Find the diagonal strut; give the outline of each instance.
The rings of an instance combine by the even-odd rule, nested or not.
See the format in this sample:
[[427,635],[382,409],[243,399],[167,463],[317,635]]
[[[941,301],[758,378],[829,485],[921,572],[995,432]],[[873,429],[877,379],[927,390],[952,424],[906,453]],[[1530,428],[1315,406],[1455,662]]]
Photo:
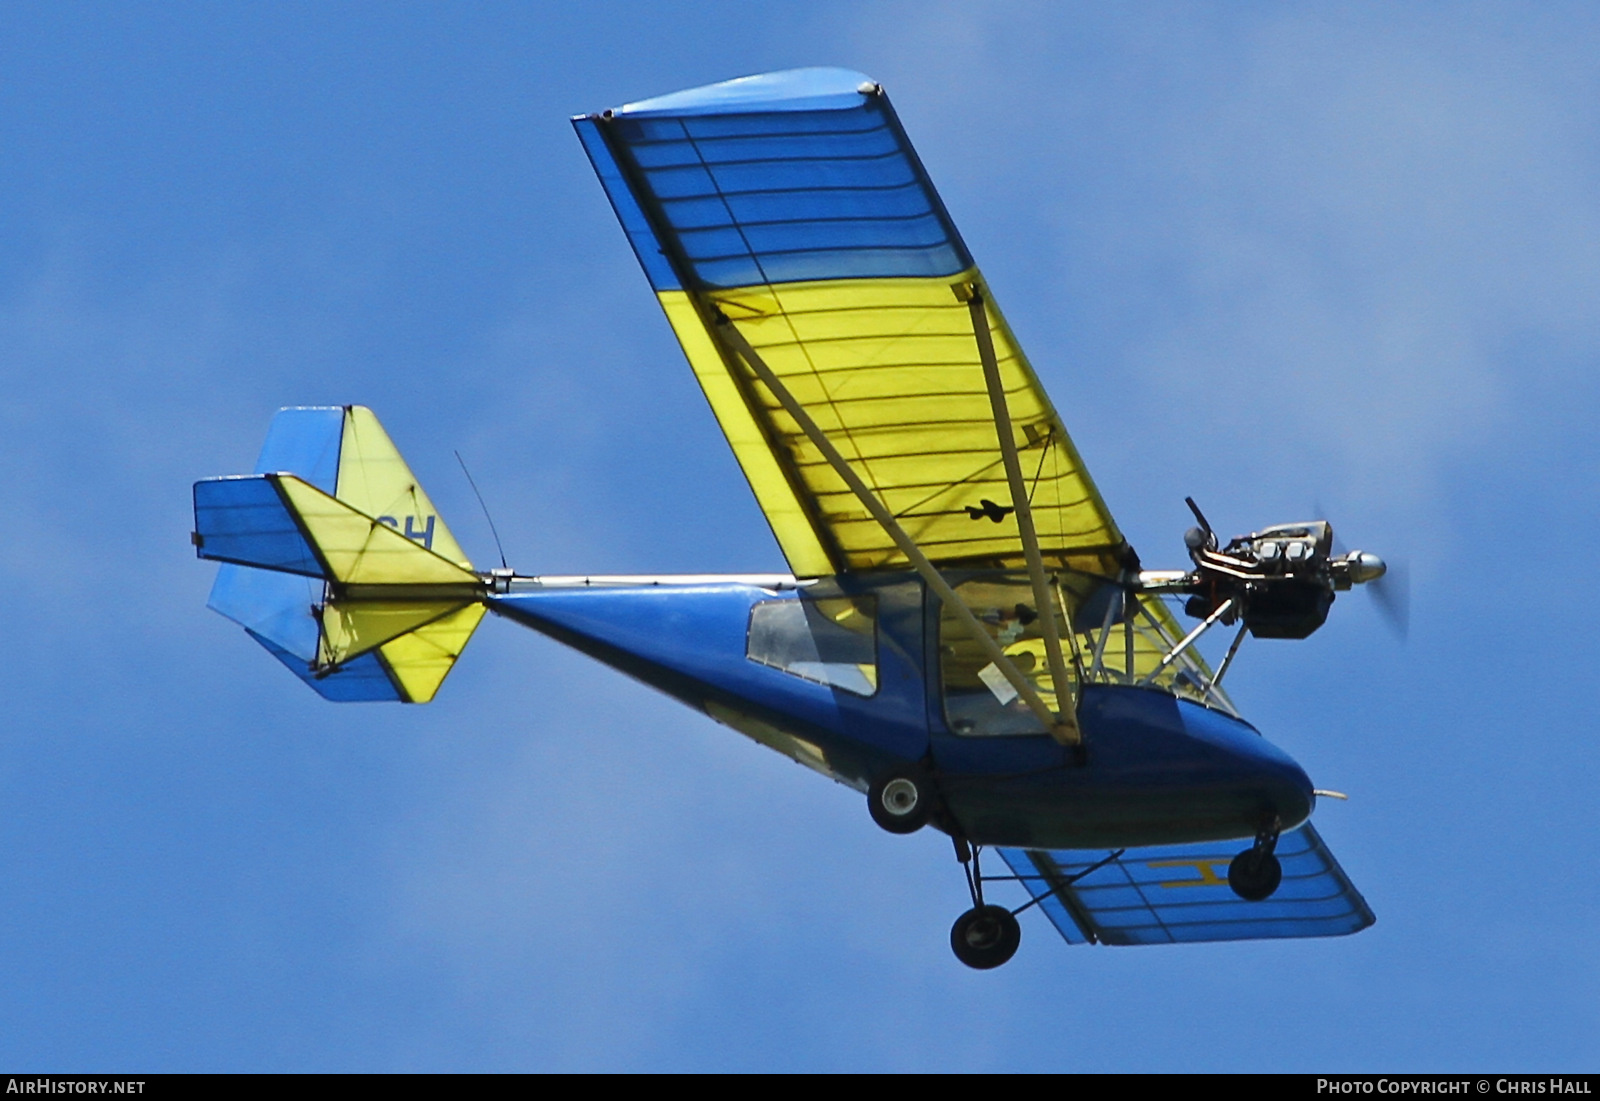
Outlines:
[[[798,426],[927,583],[950,609],[1040,722],[1061,742],[1077,745],[1080,739],[1074,718],[1069,728],[1046,705],[1035,686],[1022,674],[880,500],[863,481],[794,396],[730,320],[719,315],[716,333],[739,355],[795,421]],[[1041,618],[1050,618],[1047,605],[1041,612]]]

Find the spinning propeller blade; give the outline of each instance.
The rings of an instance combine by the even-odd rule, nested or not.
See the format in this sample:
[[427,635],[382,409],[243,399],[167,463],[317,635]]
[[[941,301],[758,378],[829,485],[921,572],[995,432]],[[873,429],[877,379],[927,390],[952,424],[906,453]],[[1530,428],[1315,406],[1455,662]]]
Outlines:
[[[1402,643],[1408,639],[1410,598],[1409,573],[1407,564],[1403,560],[1385,559],[1386,568],[1383,575],[1363,585],[1371,594],[1385,623]],[[1334,524],[1333,550],[1336,555],[1343,556],[1349,551],[1338,535],[1338,525]],[[1326,519],[1328,515],[1318,502],[1314,508],[1315,515]]]
[[1403,643],[1408,637],[1410,596],[1409,571],[1404,561],[1389,561],[1385,574],[1368,585],[1382,617]]

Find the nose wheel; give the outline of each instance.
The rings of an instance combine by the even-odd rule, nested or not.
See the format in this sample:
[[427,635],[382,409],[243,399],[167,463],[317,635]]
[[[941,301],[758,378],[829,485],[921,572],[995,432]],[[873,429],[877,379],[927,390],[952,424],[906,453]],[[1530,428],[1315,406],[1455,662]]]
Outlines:
[[1229,886],[1237,896],[1247,901],[1262,901],[1271,896],[1279,887],[1282,877],[1281,864],[1274,852],[1279,833],[1279,820],[1274,816],[1259,829],[1253,847],[1240,853],[1230,862],[1228,876]]

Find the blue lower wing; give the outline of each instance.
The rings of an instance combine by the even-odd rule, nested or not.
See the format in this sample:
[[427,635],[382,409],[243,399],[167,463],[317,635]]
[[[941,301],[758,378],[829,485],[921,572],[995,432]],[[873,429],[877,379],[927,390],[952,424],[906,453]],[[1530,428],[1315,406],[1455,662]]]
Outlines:
[[1283,866],[1282,883],[1269,899],[1253,902],[1238,898],[1227,884],[1228,863],[1244,847],[1241,841],[1130,849],[1109,862],[1105,851],[998,850],[1069,944],[1132,945],[1349,935],[1374,924],[1374,915],[1310,824],[1280,837],[1275,853]]

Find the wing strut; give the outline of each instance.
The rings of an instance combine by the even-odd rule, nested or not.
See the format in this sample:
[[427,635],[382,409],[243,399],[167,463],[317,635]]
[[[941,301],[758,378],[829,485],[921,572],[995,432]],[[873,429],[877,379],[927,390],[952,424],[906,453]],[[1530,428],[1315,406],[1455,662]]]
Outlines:
[[1060,713],[1058,720],[1047,726],[1062,744],[1075,745],[1081,744],[1081,733],[1075,717],[1076,703],[1072,680],[1068,678],[1054,609],[1056,605],[1049,592],[1031,509],[1031,503],[1021,469],[1011,420],[995,351],[983,294],[974,284],[964,283],[953,288],[957,296],[967,302],[993,414],[1036,606],[1039,612],[1045,650]]
[[[774,396],[926,582],[959,619],[990,660],[1005,677],[1047,731],[1064,744],[1078,744],[1081,737],[1074,718],[1070,724],[1059,719],[1045,703],[1033,684],[1023,675],[916,544],[862,480],[793,395],[728,318],[719,314],[716,322],[718,335],[739,355]],[[1047,606],[1041,609],[1041,619],[1050,619]]]

